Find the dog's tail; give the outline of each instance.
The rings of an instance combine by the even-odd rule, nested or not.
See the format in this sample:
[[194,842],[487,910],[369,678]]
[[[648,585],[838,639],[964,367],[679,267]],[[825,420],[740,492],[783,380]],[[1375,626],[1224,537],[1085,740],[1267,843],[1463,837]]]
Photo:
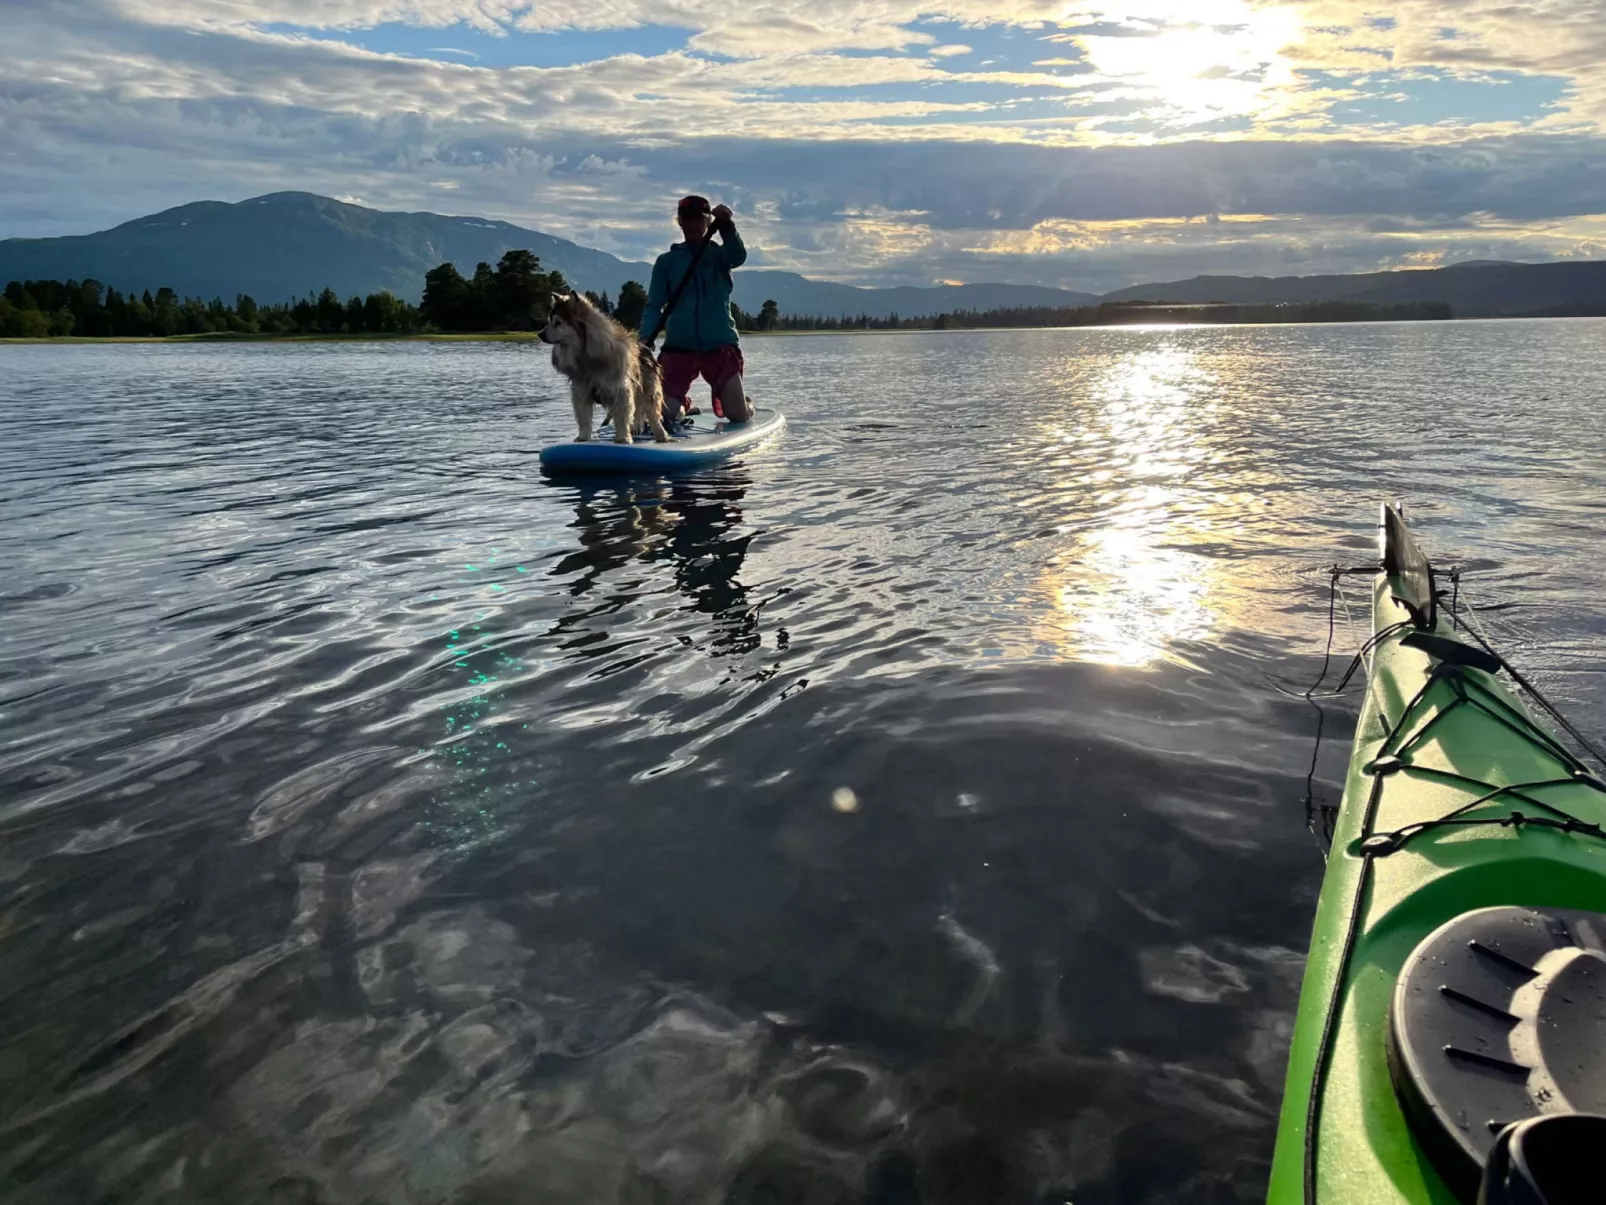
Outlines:
[[662,369],[653,349],[645,344],[638,343],[638,354],[641,377],[645,386],[649,381],[656,387],[656,391],[661,397],[664,381]]

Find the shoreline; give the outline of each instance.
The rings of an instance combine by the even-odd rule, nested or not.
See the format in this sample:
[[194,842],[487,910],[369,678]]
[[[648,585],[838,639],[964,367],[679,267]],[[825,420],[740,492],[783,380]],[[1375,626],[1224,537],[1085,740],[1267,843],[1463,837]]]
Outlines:
[[[1380,325],[1447,325],[1465,322],[1601,320],[1605,315],[1499,315],[1458,317],[1446,319],[1372,319],[1293,322],[1129,322],[1043,326],[1005,326],[817,329],[740,332],[743,340],[783,337],[856,336],[985,333],[1022,331],[1109,330],[1115,329],[1170,330],[1282,327]],[[539,331],[489,331],[398,334],[340,333],[247,334],[227,333],[185,334],[166,336],[84,336],[0,337],[0,345],[209,344],[354,343],[467,343],[474,342],[539,343]]]
[[224,333],[182,334],[167,336],[84,336],[0,337],[0,345],[74,344],[79,345],[112,344],[225,344],[250,343],[365,342],[539,342],[539,332],[490,331],[461,333],[442,332],[403,334],[370,333],[352,334],[301,333],[269,334]]

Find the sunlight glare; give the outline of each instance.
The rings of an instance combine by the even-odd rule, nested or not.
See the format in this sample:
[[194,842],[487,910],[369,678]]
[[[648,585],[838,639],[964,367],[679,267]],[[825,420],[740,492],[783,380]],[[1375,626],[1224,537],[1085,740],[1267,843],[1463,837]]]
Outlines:
[[1180,549],[1211,524],[1206,509],[1198,503],[1195,477],[1209,457],[1204,428],[1212,406],[1209,395],[1216,381],[1191,351],[1168,347],[1126,355],[1111,367],[1094,397],[1101,420],[1098,435],[1119,467],[1104,524],[1087,533],[1051,568],[1049,586],[1066,650],[1080,660],[1136,668],[1167,656],[1168,645],[1206,638],[1218,623],[1211,592],[1219,570],[1212,560]]
[[1165,124],[1181,125],[1253,115],[1272,107],[1275,90],[1292,81],[1292,64],[1281,52],[1298,40],[1303,27],[1297,12],[1285,6],[1261,7],[1239,0],[1149,0],[1126,7],[1129,36],[1073,35],[1099,74],[1126,84],[1132,99],[1156,101],[1159,107],[1144,114]]

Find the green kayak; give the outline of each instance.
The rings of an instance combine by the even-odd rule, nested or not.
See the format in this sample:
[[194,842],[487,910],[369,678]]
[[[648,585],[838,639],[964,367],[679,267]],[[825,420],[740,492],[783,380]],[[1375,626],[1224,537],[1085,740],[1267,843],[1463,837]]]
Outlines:
[[1273,1205],[1320,1202],[1539,1205],[1606,1198],[1606,958],[1606,785],[1528,713],[1506,682],[1514,673],[1483,641],[1442,610],[1433,571],[1393,507],[1382,507],[1382,567],[1373,584],[1373,636],[1363,652],[1367,689],[1318,905],[1296,1021],[1269,1192]]

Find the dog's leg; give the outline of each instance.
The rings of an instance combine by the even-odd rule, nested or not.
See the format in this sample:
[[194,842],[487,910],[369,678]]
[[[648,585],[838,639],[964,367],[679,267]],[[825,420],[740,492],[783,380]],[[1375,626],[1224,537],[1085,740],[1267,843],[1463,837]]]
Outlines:
[[593,403],[589,387],[584,387],[578,382],[571,382],[571,398],[578,431],[576,439],[582,442],[592,439]]
[[627,388],[626,389],[614,393],[609,409],[612,416],[614,430],[613,441],[618,444],[633,444],[632,434],[635,418],[633,413],[632,398]]
[[661,443],[670,441],[663,419],[661,397],[654,391],[640,399],[640,407],[645,410],[645,418],[655,441]]
[[637,398],[638,415],[644,409],[646,422],[656,442],[668,442],[669,438],[664,421],[664,398],[660,373],[656,363],[648,352],[643,351],[641,360],[640,389]]

